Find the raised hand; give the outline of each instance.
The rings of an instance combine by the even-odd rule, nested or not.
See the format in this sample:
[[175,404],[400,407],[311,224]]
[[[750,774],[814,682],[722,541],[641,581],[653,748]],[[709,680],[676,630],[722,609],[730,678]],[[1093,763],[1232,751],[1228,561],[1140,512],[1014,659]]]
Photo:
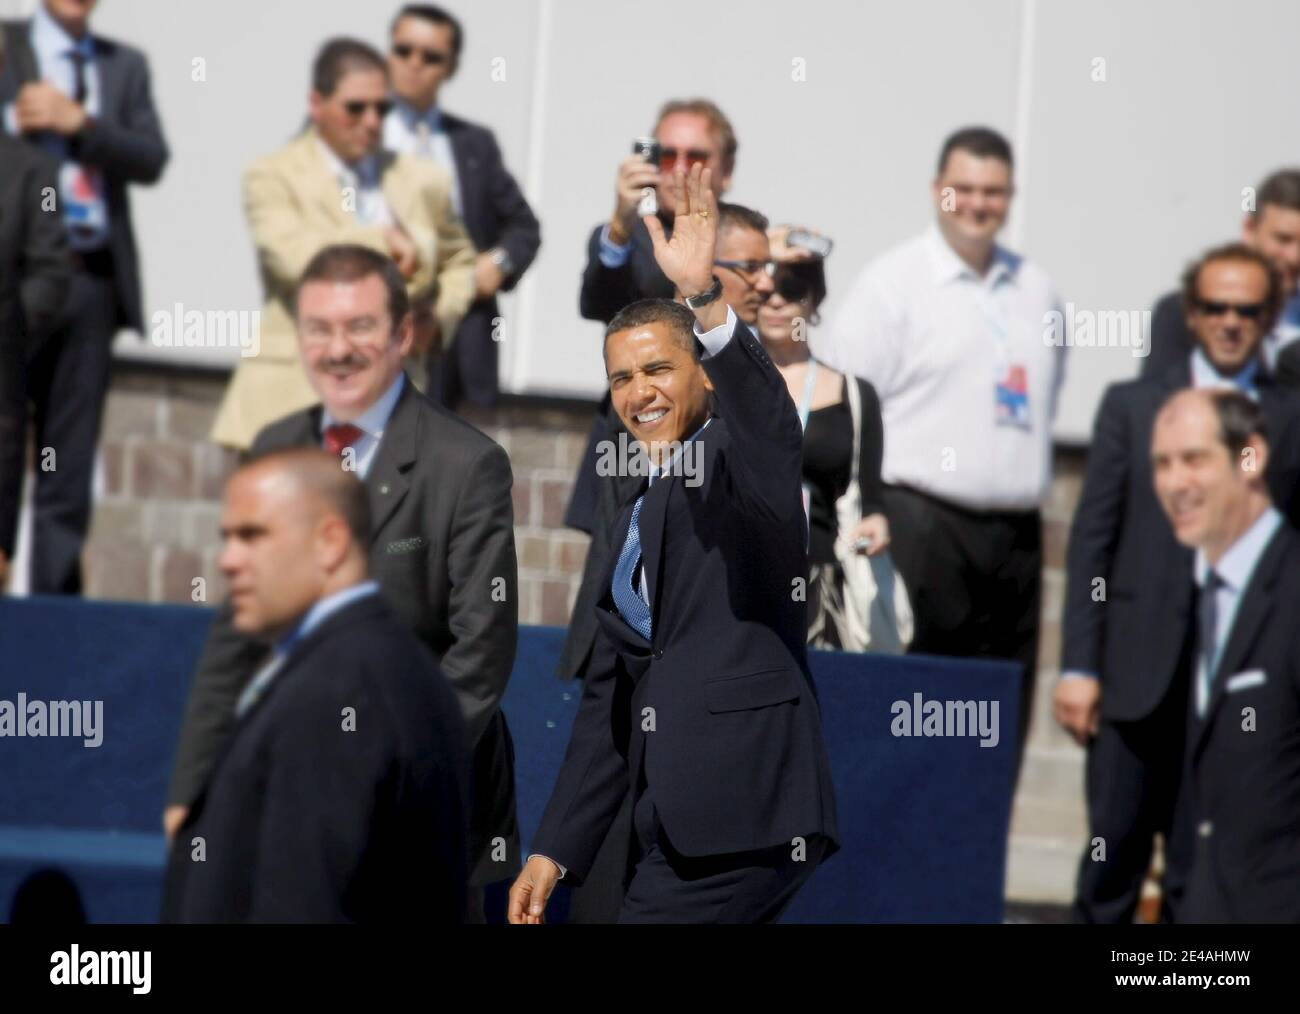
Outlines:
[[662,225],[656,216],[647,216],[642,219],[652,239],[657,264],[683,297],[695,296],[712,288],[718,218],[717,200],[711,188],[711,170],[698,163],[691,167],[689,178],[679,167],[674,176],[676,211],[671,241],[666,239]]

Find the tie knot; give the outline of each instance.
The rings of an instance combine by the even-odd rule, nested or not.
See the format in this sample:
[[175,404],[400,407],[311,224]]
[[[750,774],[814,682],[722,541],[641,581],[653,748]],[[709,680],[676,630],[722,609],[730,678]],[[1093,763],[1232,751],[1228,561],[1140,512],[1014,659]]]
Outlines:
[[362,436],[364,431],[355,425],[343,423],[345,424],[333,424],[326,427],[323,435],[325,449],[335,455],[341,455],[344,449],[350,447]]
[[1223,578],[1212,569],[1206,572],[1203,588],[1207,592],[1216,591],[1225,585]]

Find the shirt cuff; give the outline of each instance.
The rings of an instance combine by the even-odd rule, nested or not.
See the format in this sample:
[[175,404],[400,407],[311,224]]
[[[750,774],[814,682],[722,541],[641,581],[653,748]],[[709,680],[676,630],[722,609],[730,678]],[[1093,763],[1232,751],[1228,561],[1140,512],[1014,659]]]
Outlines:
[[630,244],[619,245],[611,241],[609,233],[609,224],[602,227],[599,239],[599,260],[606,268],[616,269],[626,265],[630,252]]
[[737,319],[732,308],[728,305],[726,322],[705,333],[700,332],[698,321],[694,326],[694,334],[704,347],[705,353],[701,359],[711,359],[723,350],[730,341],[736,327]]
[[16,107],[12,102],[3,106],[0,114],[5,132],[15,137],[19,135],[16,114]]
[[1061,673],[1061,680],[1070,679],[1091,679],[1095,680],[1099,678],[1098,674],[1089,671],[1069,670]]
[[551,862],[560,870],[560,879],[563,879],[567,874],[567,869],[556,861],[545,855],[534,853],[528,856],[528,860],[539,857],[548,859]]

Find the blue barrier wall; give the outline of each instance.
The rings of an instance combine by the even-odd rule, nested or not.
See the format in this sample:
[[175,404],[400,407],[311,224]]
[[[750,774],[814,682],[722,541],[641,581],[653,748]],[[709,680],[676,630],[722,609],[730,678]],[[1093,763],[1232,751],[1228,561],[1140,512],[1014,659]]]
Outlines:
[[[818,871],[787,914],[786,922],[989,922],[1001,919],[1006,841],[1013,783],[1019,671],[1011,664],[815,652],[813,663],[836,785],[844,849]],[[34,869],[63,869],[77,884],[91,922],[149,921],[159,909],[164,848],[159,822],[182,710],[211,614],[208,609],[32,599],[0,601],[0,701],[102,701],[102,745],[87,748],[81,739],[0,736],[0,919],[7,916],[15,889]],[[519,813],[525,846],[535,830],[564,753],[581,688],[552,676],[564,636],[558,628],[522,628],[516,666],[504,706],[516,744]],[[968,700],[998,703],[998,745],[984,748],[976,736],[895,736],[896,701],[912,706],[918,693],[922,701]]]

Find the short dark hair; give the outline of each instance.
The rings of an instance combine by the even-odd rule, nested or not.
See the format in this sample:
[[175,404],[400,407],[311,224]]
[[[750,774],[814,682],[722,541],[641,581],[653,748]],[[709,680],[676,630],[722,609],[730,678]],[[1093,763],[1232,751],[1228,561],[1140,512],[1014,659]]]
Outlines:
[[1267,334],[1272,328],[1280,309],[1282,294],[1281,278],[1273,264],[1258,251],[1240,242],[1233,242],[1210,249],[1185,269],[1181,281],[1183,309],[1188,314],[1199,307],[1199,275],[1205,267],[1212,263],[1224,261],[1234,261],[1254,264],[1264,271],[1268,281],[1268,292],[1266,298],[1268,306],[1265,316],[1260,322],[1261,332]]
[[328,509],[338,514],[345,521],[354,542],[365,557],[372,537],[369,496],[357,473],[343,465],[339,458],[318,447],[293,447],[274,451],[255,457],[241,465],[238,472],[255,469],[271,469],[288,473],[298,485],[318,497]]
[[990,128],[981,126],[973,126],[959,129],[947,137],[940,152],[937,168],[937,175],[942,175],[951,154],[955,151],[964,151],[978,158],[994,158],[1005,163],[1010,168],[1014,167],[1012,149],[1010,144],[1003,135]]
[[400,9],[390,24],[390,36],[402,19],[409,17],[426,21],[436,25],[449,27],[451,33],[451,44],[454,63],[458,63],[463,44],[463,28],[458,19],[442,7],[430,4],[407,4]]
[[1267,424],[1262,410],[1257,402],[1238,390],[1216,389],[1208,392],[1217,414],[1219,425],[1219,438],[1233,458],[1239,457],[1252,436],[1258,436],[1267,442]]
[[721,148],[722,168],[725,173],[730,173],[734,168],[735,159],[738,148],[738,141],[733,127],[729,119],[715,102],[703,98],[669,100],[660,108],[655,124],[655,130],[670,115],[678,113],[689,113],[701,116],[707,119],[717,136]]
[[694,333],[695,315],[683,305],[668,299],[652,298],[639,300],[626,306],[615,314],[605,329],[603,345],[615,333],[654,323],[667,324],[672,335],[679,345],[690,352],[694,360],[698,361],[700,357],[700,348]]
[[329,40],[319,49],[312,68],[312,89],[324,97],[332,95],[343,77],[350,72],[358,70],[377,70],[387,76],[387,65],[382,55],[367,43],[352,38],[338,37]]
[[1266,206],[1272,205],[1295,211],[1300,211],[1300,169],[1289,168],[1276,171],[1268,176],[1256,190],[1255,215],[1258,216]]
[[[810,309],[814,318],[827,295],[827,286],[825,276],[824,261],[821,257],[808,260],[778,264],[775,281],[779,290],[781,274],[788,274],[803,280],[809,288],[808,300]],[[811,323],[818,323],[815,318]]]
[[742,228],[766,234],[770,223],[767,217],[756,211],[747,207],[737,204],[725,202],[719,202],[718,234],[734,228]]
[[295,319],[301,290],[307,283],[321,281],[356,282],[372,275],[378,275],[384,283],[387,294],[387,306],[394,335],[410,310],[410,302],[402,275],[392,258],[367,247],[355,244],[339,244],[325,247],[313,256],[297,282],[293,304]]

